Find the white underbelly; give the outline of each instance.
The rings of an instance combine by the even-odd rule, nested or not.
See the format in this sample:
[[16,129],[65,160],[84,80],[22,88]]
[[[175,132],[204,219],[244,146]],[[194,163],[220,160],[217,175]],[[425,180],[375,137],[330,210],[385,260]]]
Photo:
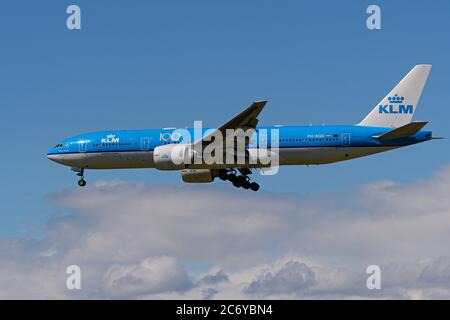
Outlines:
[[[121,152],[104,152],[67,154],[55,155],[53,160],[59,163],[72,167],[92,169],[115,169],[138,168],[154,168],[153,151],[134,151]],[[386,151],[397,148],[398,147],[318,147],[314,148],[283,148],[279,150],[279,162],[272,162],[273,165],[303,165],[324,164],[347,160]],[[216,168],[233,167],[233,165],[210,165],[203,164],[191,166],[198,168],[207,168],[211,169]],[[234,167],[249,167],[248,165],[238,165]],[[259,165],[251,165],[250,167],[259,167]]]
[[150,168],[154,167],[153,156],[153,151],[131,151],[121,152],[106,152],[84,153],[65,154],[57,155],[54,161],[72,167],[92,169],[114,169],[137,168]]
[[387,151],[398,147],[317,147],[315,148],[285,148],[281,149],[279,155],[280,165],[300,165],[323,164],[353,159],[370,155],[377,153]]

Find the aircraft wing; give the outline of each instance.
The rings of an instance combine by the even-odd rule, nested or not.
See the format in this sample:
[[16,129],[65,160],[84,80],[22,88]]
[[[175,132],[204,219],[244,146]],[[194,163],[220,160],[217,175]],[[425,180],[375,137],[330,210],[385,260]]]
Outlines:
[[226,129],[243,129],[244,131],[248,129],[255,129],[258,122],[258,117],[260,113],[263,109],[267,101],[255,101],[248,107],[243,111],[220,127],[202,138],[193,143],[194,147],[199,144],[203,144],[203,147],[211,142],[211,137],[218,133],[216,131],[220,131],[224,140],[226,139]]

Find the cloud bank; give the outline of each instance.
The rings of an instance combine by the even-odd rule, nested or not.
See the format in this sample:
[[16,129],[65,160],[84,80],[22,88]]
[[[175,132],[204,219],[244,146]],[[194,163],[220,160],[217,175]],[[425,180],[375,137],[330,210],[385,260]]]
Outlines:
[[[450,167],[445,167],[429,179],[404,185],[389,181],[380,181],[364,186],[356,192],[305,196],[297,194],[250,193],[228,188],[196,186],[151,186],[113,181],[97,183],[82,189],[74,188],[55,193],[48,198],[63,213],[50,220],[39,240],[0,239],[0,299],[88,298],[115,299],[194,298],[198,299],[229,298],[406,298],[450,298],[450,196]],[[66,290],[66,266],[78,264],[82,271],[82,290]],[[380,265],[382,272],[382,290],[366,289],[366,267],[371,264]]]

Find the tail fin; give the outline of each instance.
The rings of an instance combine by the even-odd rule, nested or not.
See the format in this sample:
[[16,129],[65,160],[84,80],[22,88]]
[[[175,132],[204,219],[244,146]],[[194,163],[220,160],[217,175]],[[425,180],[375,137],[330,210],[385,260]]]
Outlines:
[[390,91],[386,97],[378,103],[379,104],[357,125],[364,126],[390,127],[397,128],[403,126],[411,122],[414,113],[423,89],[431,69],[431,65],[416,65],[397,85],[394,89]]

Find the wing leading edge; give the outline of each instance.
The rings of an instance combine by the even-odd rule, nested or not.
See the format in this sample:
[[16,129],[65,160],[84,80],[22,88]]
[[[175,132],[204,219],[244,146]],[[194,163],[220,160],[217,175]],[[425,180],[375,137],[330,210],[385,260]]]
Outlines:
[[243,111],[220,127],[212,132],[208,134],[194,143],[194,147],[199,144],[208,144],[211,140],[212,136],[216,135],[218,131],[222,134],[222,137],[226,137],[226,129],[232,129],[234,130],[239,129],[243,129],[244,131],[248,129],[255,129],[258,123],[258,117],[261,112],[268,101],[255,101],[248,107]]

